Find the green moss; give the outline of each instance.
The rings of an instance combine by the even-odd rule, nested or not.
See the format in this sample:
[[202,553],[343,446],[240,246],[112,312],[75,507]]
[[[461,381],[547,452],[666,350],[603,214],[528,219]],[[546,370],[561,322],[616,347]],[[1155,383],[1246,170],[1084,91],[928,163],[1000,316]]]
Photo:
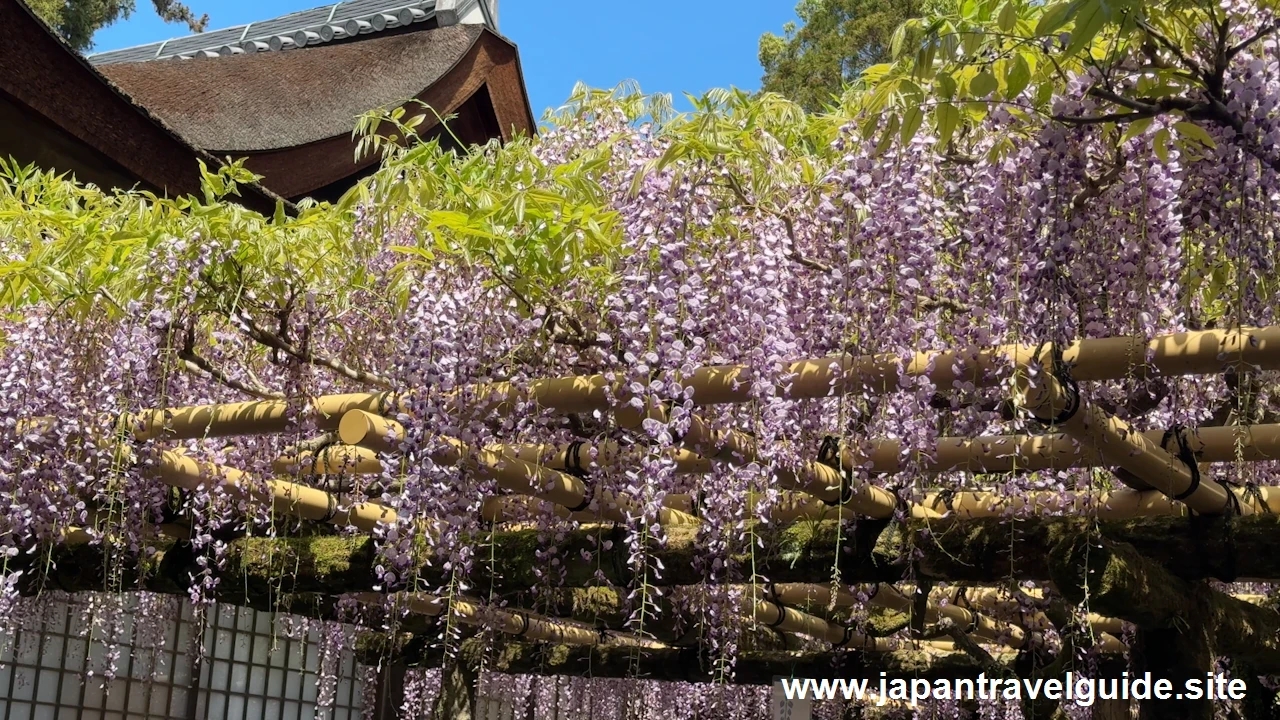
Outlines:
[[577,588],[571,589],[572,597],[572,611],[575,616],[588,617],[611,616],[618,613],[622,608],[622,600],[620,594],[614,589],[601,586]]
[[871,634],[877,637],[886,637],[908,627],[910,623],[910,617],[908,613],[889,610],[872,611],[868,617],[868,625]]

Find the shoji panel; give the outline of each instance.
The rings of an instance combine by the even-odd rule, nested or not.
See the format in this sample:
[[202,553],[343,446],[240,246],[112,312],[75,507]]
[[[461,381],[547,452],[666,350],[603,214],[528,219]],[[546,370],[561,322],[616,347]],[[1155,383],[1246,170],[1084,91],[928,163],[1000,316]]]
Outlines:
[[330,659],[336,679],[331,707],[319,710],[317,682],[321,669],[320,636],[315,626],[295,637],[273,626],[272,614],[234,606],[219,606],[209,613],[205,630],[205,657],[202,664],[197,717],[222,720],[359,720],[363,689],[353,654],[348,650],[339,657]]

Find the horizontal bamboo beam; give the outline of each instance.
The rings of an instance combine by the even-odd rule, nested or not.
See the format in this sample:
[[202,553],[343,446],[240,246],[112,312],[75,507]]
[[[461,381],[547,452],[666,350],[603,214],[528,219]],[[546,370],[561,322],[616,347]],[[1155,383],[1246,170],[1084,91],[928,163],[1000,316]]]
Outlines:
[[362,502],[346,507],[332,494],[300,484],[276,479],[254,480],[240,470],[208,462],[198,461],[174,451],[162,451],[153,468],[157,478],[170,486],[192,490],[208,484],[222,483],[233,492],[261,502],[270,502],[276,512],[310,520],[319,520],[341,526],[350,525],[367,532],[371,531],[380,523],[395,523],[397,516],[393,509],[370,502]]
[[[1027,640],[1022,628],[955,605],[940,604],[931,598],[927,605],[925,623],[936,623],[944,617],[979,641],[1001,644],[1014,649],[1021,648]],[[787,583],[774,586],[778,599],[790,605],[832,607],[851,610],[861,604],[853,593],[841,588],[834,591],[830,585],[806,583]],[[912,612],[912,600],[890,584],[881,583],[872,586],[870,597],[871,604],[904,613]]]
[[[1104,466],[1108,464],[1093,445],[1081,443],[1065,432],[1039,435],[1009,435],[937,438],[934,456],[920,458],[921,470],[931,473],[966,471],[976,473],[1000,473]],[[1186,441],[1201,463],[1253,462],[1280,459],[1280,423],[1236,426],[1207,426],[1187,430]],[[322,448],[280,457],[273,466],[277,472],[311,474],[379,474],[384,470],[375,451],[335,443]],[[594,453],[598,465],[608,465],[621,449],[612,440],[596,444],[584,443],[575,450],[571,444],[493,444],[489,450],[557,470],[564,470],[578,463],[587,468]],[[902,449],[900,440],[886,438],[871,441],[867,452],[857,452],[846,445],[841,448],[840,464],[844,470],[854,469],[880,475],[902,472]],[[671,452],[678,473],[691,474],[710,472],[714,460],[680,447]],[[740,431],[731,431],[733,437],[729,447],[748,450],[743,457],[758,457],[753,444]],[[1163,429],[1141,432],[1151,443],[1160,444],[1166,438]],[[567,457],[576,451],[580,459],[570,462]],[[716,460],[726,460],[717,453]]]
[[[989,678],[992,670],[964,652],[944,652],[928,647],[916,647],[905,643],[895,650],[877,653],[839,650],[821,650],[787,651],[738,649],[734,674],[725,675],[715,663],[708,663],[704,648],[692,645],[639,652],[595,646],[556,645],[526,642],[507,636],[495,654],[489,669],[502,673],[569,677],[645,679],[652,681],[665,681],[770,686],[779,677],[828,677],[837,667],[841,677],[863,677],[871,679],[870,687],[877,690],[880,679],[935,679],[976,678],[984,672]],[[1014,653],[994,653],[994,660],[1004,671],[1013,672]],[[1104,656],[1104,671],[1114,670],[1118,677],[1123,658]],[[432,648],[433,657],[424,659],[420,666],[431,667],[440,665],[439,650]],[[463,640],[462,655],[468,655],[468,643],[479,645],[481,638]]]
[[[1062,356],[1077,381],[1116,379],[1144,370],[1167,375],[1208,374],[1239,366],[1280,370],[1280,326],[1234,330],[1206,330],[1158,336],[1149,340],[1125,337],[1081,340],[1063,348]],[[998,380],[992,372],[1007,362],[1032,356],[1037,349],[1030,345],[1007,345],[989,349],[922,352],[905,360],[894,355],[862,356],[839,355],[796,362],[788,366],[788,397],[795,399],[816,398],[858,391],[888,392],[897,388],[900,369],[910,376],[926,376],[945,389],[967,381],[979,386],[993,386]],[[140,440],[159,437],[190,438],[282,432],[288,428],[289,401],[256,401],[147,411],[137,417],[135,434]],[[507,414],[526,401],[541,409],[565,413],[584,413],[610,409],[610,398],[620,396],[602,374],[589,376],[538,380],[523,386],[502,382],[472,387],[465,392],[473,415]],[[749,402],[751,398],[751,371],[745,366],[700,367],[685,381],[698,405]],[[332,429],[344,413],[355,408],[378,414],[407,410],[404,398],[388,393],[359,393],[318,397],[309,401],[321,429]]]
[[[1020,588],[1013,592],[1003,588],[963,586],[955,586],[946,588],[934,588],[930,595],[931,602],[943,602],[964,607],[975,607],[990,613],[1008,614],[1025,614],[1025,609],[1019,595],[1034,603],[1042,602],[1043,592],[1038,588]],[[1123,622],[1120,618],[1106,616],[1095,612],[1088,612],[1085,617],[1091,629],[1097,633],[1104,633],[1118,637],[1124,632]],[[1046,629],[1052,627],[1052,623],[1042,611],[1035,610],[1027,614],[1020,623],[1027,629]]]
[[[1077,394],[1073,394],[1051,372],[1043,370],[1034,377],[1028,372],[1020,372],[1016,378],[1018,403],[1038,418],[1050,419],[1082,443],[1092,445],[1106,461],[1127,471],[1144,483],[1170,497],[1180,500],[1192,509],[1202,514],[1220,514],[1230,510],[1233,498],[1229,491],[1209,478],[1202,478],[1197,482],[1189,466],[1134,429],[1126,422],[1102,410]],[[1241,506],[1241,512],[1252,512],[1252,508]],[[1029,358],[1019,358],[1024,368]]]
[[[898,507],[898,499],[892,492],[866,482],[847,483],[839,470],[817,460],[804,463],[795,470],[780,468],[775,471],[775,477],[782,487],[811,495],[828,505],[837,506],[850,513],[880,520],[893,517]],[[716,431],[698,415],[692,415],[688,429],[678,442],[685,448],[691,450],[701,457],[724,462],[733,466],[743,466],[763,461],[754,437],[735,429]],[[638,411],[618,412],[618,423],[624,427],[639,427],[646,415]],[[933,513],[917,506],[909,506],[905,509],[912,517],[932,517]],[[646,416],[665,420],[665,410],[651,407]]]
[[[497,523],[519,522],[538,515],[542,501],[526,495],[503,495],[486,498],[482,504],[481,515],[486,522]],[[671,493],[663,496],[663,507],[692,515],[696,512],[692,496],[685,494]],[[561,505],[550,503],[551,512],[563,519],[570,519],[581,523],[598,522],[601,516],[588,511],[573,512]],[[605,502],[610,502],[613,493],[604,492]]]
[[[1191,533],[1185,518],[1150,518],[1121,521],[1055,518],[908,521],[904,523],[861,522],[853,532],[834,523],[809,523],[770,532],[758,528],[769,553],[755,555],[755,571],[777,582],[825,583],[837,572],[843,583],[902,582],[908,574],[962,584],[999,584],[1011,579],[1042,581],[1050,579],[1053,561],[1045,550],[1069,537],[1101,537],[1130,544],[1147,557],[1187,579],[1280,579],[1280,553],[1274,552],[1275,518],[1256,516],[1245,518],[1204,518]],[[378,542],[368,535],[286,538],[241,537],[227,541],[226,565],[218,572],[245,592],[270,598],[282,593],[367,593],[380,585]],[[526,590],[540,583],[539,528],[486,533],[484,538],[494,549],[472,569],[471,584],[505,594]],[[614,533],[612,547],[601,547],[599,527],[568,528],[557,546],[561,557],[591,556],[593,561],[564,563],[564,587],[594,587],[606,582],[625,588],[638,581],[628,563],[632,549],[621,533]],[[23,581],[36,583],[46,575],[56,575],[58,585],[69,592],[101,589],[108,575],[101,550],[91,546],[56,546],[52,553],[23,554],[11,560],[11,568],[24,570]],[[668,527],[664,544],[652,543],[647,553],[666,568],[660,578],[650,575],[647,581],[654,586],[701,585],[707,579],[697,559],[704,551],[694,528]],[[130,574],[126,552],[124,573],[141,589],[161,587],[200,571],[189,557],[164,554],[164,563],[181,563],[146,581]],[[444,586],[450,581],[442,559],[426,553],[416,571],[427,585]],[[729,562],[749,567],[752,559],[746,552],[729,557]],[[907,547],[915,548],[914,564],[901,563]],[[163,538],[156,539],[156,548],[165,549]]]
[[276,473],[298,476],[358,475],[381,475],[384,469],[376,451],[359,447],[338,443],[315,450],[281,455],[273,461],[273,469]]
[[[627,522],[627,514],[637,512],[627,498],[619,496],[605,497],[599,493],[589,499],[586,484],[577,477],[486,449],[474,450],[460,440],[444,438],[440,449],[432,454],[433,461],[442,465],[455,465],[463,462],[481,478],[495,480],[503,489],[516,494],[527,495],[561,505],[569,509],[586,508],[594,504],[600,517],[618,522]],[[345,444],[386,452],[396,451],[405,438],[405,430],[398,422],[360,410],[352,410],[343,416],[337,431]],[[659,521],[664,525],[692,525],[697,523],[697,518],[670,508],[664,508],[659,511]]]
[[[193,406],[145,411],[134,416],[134,437],[139,440],[163,438],[178,439],[280,433],[288,431],[293,414],[291,401],[279,400],[260,400],[233,403]],[[323,430],[332,430],[336,428],[343,414],[350,410],[359,409],[377,413],[399,405],[392,393],[374,393],[357,393],[321,396],[307,400],[304,411],[314,414],[317,426]]]
[[[1143,517],[1172,517],[1189,515],[1189,507],[1157,490],[1122,490],[1095,493],[1035,491],[1020,496],[988,491],[961,491],[953,493],[930,492],[925,495],[923,506],[959,517],[973,518],[996,517],[1025,514],[1065,513],[1088,514],[1103,519],[1121,519]],[[1246,514],[1261,513],[1280,514],[1280,487],[1258,487],[1252,492],[1234,488],[1228,488],[1236,497],[1242,512]]]
[[[981,436],[972,438],[938,437],[934,457],[920,457],[921,469],[931,473],[962,471],[977,473],[1000,473],[1104,466],[1109,464],[1094,445],[1077,441],[1066,432],[1040,435]],[[1280,424],[1261,424],[1249,426],[1209,426],[1186,431],[1188,444],[1201,463],[1251,462],[1280,459]],[[846,469],[856,468],[873,473],[896,473],[902,470],[901,442],[893,439],[872,440],[868,453],[859,452],[846,446],[841,448],[841,466]],[[1165,430],[1152,430],[1140,433],[1152,444],[1158,445],[1164,440]]]
[[[482,608],[477,601],[463,598],[448,599],[424,593],[401,593],[392,598],[392,606],[399,604],[410,612],[435,618],[449,612],[449,617],[469,626],[489,626],[507,634],[520,637],[524,641],[580,646],[604,646],[659,650],[669,648],[666,644],[634,635],[609,631],[604,632],[565,621],[546,617],[525,611],[502,608]],[[357,599],[365,604],[380,604],[386,601],[386,596],[378,593],[361,593]]]
[[899,639],[867,636],[848,627],[805,612],[785,604],[781,600],[758,599],[759,592],[747,592],[742,601],[742,612],[756,623],[779,631],[813,638],[841,648],[856,649],[869,652],[888,652],[904,644],[925,646],[938,650],[949,651],[954,650],[954,645],[947,641],[931,641],[915,642]]

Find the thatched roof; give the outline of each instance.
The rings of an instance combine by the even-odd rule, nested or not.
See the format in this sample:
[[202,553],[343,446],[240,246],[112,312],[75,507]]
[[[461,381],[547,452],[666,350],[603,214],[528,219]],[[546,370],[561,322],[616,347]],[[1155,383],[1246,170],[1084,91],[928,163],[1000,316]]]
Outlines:
[[[159,118],[121,92],[59,38],[19,0],[0,0],[0,108],[5,120],[0,125],[0,155],[12,155],[21,163],[31,163],[75,174],[79,179],[108,187],[131,188],[137,186],[167,195],[200,194],[199,161],[215,168],[219,160],[193,144]],[[241,204],[265,212],[273,212],[279,197],[259,185],[241,187]]]
[[143,105],[159,115],[194,143],[217,153],[237,153],[281,149],[351,133],[356,117],[374,108],[398,105],[425,92],[457,65],[485,31],[482,25],[460,25],[385,37],[375,37],[356,43],[324,45],[303,50],[187,60],[171,60],[101,65],[97,68]]

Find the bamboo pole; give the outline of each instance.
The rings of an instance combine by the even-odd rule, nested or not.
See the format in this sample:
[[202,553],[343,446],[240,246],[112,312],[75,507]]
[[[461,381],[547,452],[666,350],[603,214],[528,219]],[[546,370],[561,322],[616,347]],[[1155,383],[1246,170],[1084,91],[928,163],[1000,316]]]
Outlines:
[[[280,473],[321,475],[328,474],[381,474],[384,469],[375,450],[338,443],[317,449],[282,455],[273,462],[273,469]],[[624,449],[613,440],[597,443],[583,443],[575,448],[573,444],[561,445],[545,443],[490,444],[485,448],[503,455],[558,471],[564,471],[578,467],[589,469],[593,461],[598,465],[611,464]],[[714,463],[687,450],[675,449],[670,453],[676,464],[676,473],[695,474],[710,472]]]
[[[524,611],[498,608],[483,609],[474,601],[463,598],[448,600],[438,596],[419,593],[400,593],[393,602],[403,602],[403,606],[413,613],[431,617],[438,617],[448,612],[453,619],[470,626],[484,626],[487,618],[491,619],[495,628],[504,633],[517,636],[527,641],[580,646],[593,646],[604,645],[645,649],[664,649],[671,647],[663,643],[638,636],[608,631],[604,632],[561,620],[545,617]],[[367,604],[381,604],[386,597],[377,593],[360,593],[357,599]]]
[[753,599],[750,593],[742,599],[742,613],[756,622],[776,630],[814,638],[838,647],[884,652],[893,650],[901,642],[887,638],[876,638],[864,635],[844,626],[781,604],[773,601]]
[[[986,611],[1004,614],[1024,614],[1024,608],[1016,595],[1023,595],[1036,602],[1043,598],[1043,591],[1038,588],[1020,588],[1015,592],[1001,588],[962,586],[961,587],[935,588],[930,595],[930,600],[968,607],[976,607]],[[1123,621],[1118,618],[1109,617],[1090,611],[1085,617],[1093,631],[1119,637],[1123,632]],[[1036,610],[1027,614],[1023,626],[1029,629],[1046,629],[1052,627],[1052,623],[1043,612]]]
[[273,470],[278,473],[292,475],[334,475],[381,474],[384,468],[375,450],[343,444],[334,444],[317,450],[282,455],[273,461]]
[[[829,505],[842,505],[848,512],[878,519],[892,518],[898,506],[896,495],[884,489],[865,482],[847,484],[839,471],[821,462],[809,461],[796,470],[780,469],[774,472],[778,483],[786,488],[810,494]],[[735,466],[743,466],[762,461],[756,441],[753,437],[735,429],[716,431],[698,415],[693,415],[687,431],[679,440],[680,444],[704,458],[722,461]],[[618,412],[618,423],[624,427],[638,427],[645,417],[640,411]],[[665,409],[651,408],[646,416],[665,421]],[[928,510],[911,507],[908,512],[914,517],[921,513],[930,517]]]
[[[999,517],[1012,514],[1053,512],[1068,514],[1092,513],[1100,519],[1124,519],[1140,517],[1163,517],[1188,515],[1188,507],[1156,490],[1143,490],[1123,489],[1107,493],[1061,493],[1045,491],[1032,492],[1022,496],[1011,496],[989,491],[962,491],[949,495],[939,492],[928,492],[921,504],[932,509],[968,518]],[[1261,513],[1280,514],[1280,487],[1258,487],[1253,495],[1241,489],[1229,488],[1244,514]]]
[[[1021,648],[1026,642],[1025,632],[1019,627],[955,605],[940,604],[931,597],[927,605],[925,622],[936,623],[943,617],[950,619],[956,626],[965,629],[965,633],[981,641],[1000,644],[1015,649]],[[847,609],[856,607],[860,604],[856,596],[847,590],[840,588],[832,592],[832,586],[806,583],[787,583],[774,586],[779,600],[790,605],[808,606],[812,604]],[[874,585],[870,594],[870,604],[909,614],[912,610],[912,600],[887,582]]]
[[[1280,370],[1280,326],[1234,330],[1206,330],[1158,336],[1150,340],[1123,337],[1079,340],[1063,349],[1062,357],[1078,381],[1121,378],[1135,372],[1152,371],[1167,375],[1207,374],[1238,366]],[[993,386],[998,380],[992,372],[1009,361],[1031,356],[1036,349],[1028,345],[1007,345],[988,349],[921,352],[906,360],[893,356],[835,356],[797,361],[788,366],[790,399],[802,399],[865,391],[883,393],[896,389],[899,369],[912,376],[927,376],[940,387],[953,387],[956,382],[971,382],[979,386]],[[288,401],[257,401],[148,411],[137,417],[137,438],[189,438],[279,432],[287,429]],[[470,387],[458,396],[468,398],[469,409],[478,416],[509,413],[522,403],[560,413],[583,413],[610,409],[610,386],[602,374],[588,376],[537,380],[522,386],[502,382]],[[751,401],[750,370],[744,366],[726,365],[696,369],[685,382],[698,406]],[[402,398],[385,392],[324,396],[310,400],[322,428],[331,428],[342,414],[354,408],[379,413],[408,409]]]
[[[943,437],[937,440],[935,457],[921,458],[922,470],[933,474],[959,470],[981,473],[993,473],[1103,466],[1107,463],[1094,445],[1078,442],[1068,433],[1051,433],[1042,435],[983,436],[971,438]],[[1188,431],[1187,439],[1190,448],[1202,463],[1250,462],[1280,459],[1280,424],[1260,424],[1249,426],[1210,426]],[[869,452],[859,452],[846,446],[841,448],[841,466],[847,470],[856,467],[872,473],[895,473],[901,471],[901,442],[892,438],[872,441]],[[1141,433],[1149,442],[1158,445],[1163,441],[1165,430],[1151,430]]]
[[367,532],[371,531],[380,523],[394,523],[398,517],[393,509],[370,502],[362,502],[343,508],[337,498],[330,493],[295,483],[273,479],[263,481],[259,487],[242,471],[213,463],[198,461],[174,451],[162,451],[155,465],[156,476],[168,485],[189,490],[193,490],[211,482],[222,482],[234,492],[265,502],[270,500],[276,512],[311,520],[320,520],[341,526],[351,525]]
[[[922,470],[933,474],[959,470],[977,473],[1001,473],[1103,466],[1107,464],[1093,445],[1080,443],[1067,433],[1050,433],[1039,435],[1008,435],[937,438],[935,456],[921,458]],[[1280,459],[1280,423],[1237,426],[1207,426],[1188,431],[1187,442],[1201,463],[1253,462]],[[379,474],[384,470],[374,451],[337,444],[296,454],[283,455],[273,464],[276,472],[312,474]],[[575,449],[571,444],[493,444],[486,449],[560,471],[579,465],[588,467],[593,454],[598,465],[610,464],[622,449],[613,440],[599,443],[584,443]],[[855,469],[879,475],[901,472],[901,441],[889,438],[873,440],[867,453],[842,446],[840,464],[845,471]],[[678,448],[671,450],[678,474],[710,473],[714,461],[688,449]],[[731,430],[731,447],[748,450],[745,456],[757,458],[748,435]],[[1165,431],[1151,429],[1142,433],[1151,443],[1161,444]],[[732,454],[717,450],[714,460],[724,460]]]
[[[262,400],[234,403],[194,406],[144,411],[134,417],[136,439],[142,440],[161,438],[178,439],[287,432],[290,421],[290,402],[282,400]],[[376,413],[401,404],[392,393],[380,392],[318,396],[307,401],[308,409],[315,414],[317,426],[325,430],[334,430],[343,414],[352,409],[361,409]]]
[[[483,479],[493,479],[504,489],[513,493],[531,496],[573,509],[585,509],[594,502],[601,517],[618,522],[626,522],[628,513],[636,511],[628,498],[596,492],[590,499],[585,483],[577,477],[495,452],[489,449],[474,450],[460,440],[445,437],[443,444],[432,456],[433,461],[443,465],[452,465],[463,462]],[[387,451],[398,449],[405,436],[404,428],[398,422],[360,410],[351,410],[341,419],[338,431],[343,443]],[[669,508],[661,508],[658,521],[665,525],[694,525],[697,519],[683,512]]]
[[[526,495],[504,495],[485,498],[481,511],[484,521],[495,523],[502,523],[519,521],[537,515],[540,500]],[[551,503],[551,511],[560,518],[573,520],[582,523],[598,522],[601,518],[598,514],[586,511],[572,512],[562,505]],[[693,499],[689,494],[672,494],[664,496],[663,507],[692,515],[695,511]]]
[[[1229,510],[1234,497],[1223,487],[1207,477],[1197,480],[1188,466],[1122,420],[1109,414],[1080,397],[1073,395],[1048,369],[1039,372],[1034,378],[1026,371],[1017,374],[1016,383],[1019,404],[1039,418],[1051,419],[1082,443],[1093,445],[1106,461],[1127,471],[1149,486],[1185,503],[1190,508],[1202,514],[1220,514]],[[1030,357],[1016,358],[1025,369]],[[1252,513],[1251,506],[1240,506],[1241,513]],[[1280,347],[1279,338],[1274,346]]]

